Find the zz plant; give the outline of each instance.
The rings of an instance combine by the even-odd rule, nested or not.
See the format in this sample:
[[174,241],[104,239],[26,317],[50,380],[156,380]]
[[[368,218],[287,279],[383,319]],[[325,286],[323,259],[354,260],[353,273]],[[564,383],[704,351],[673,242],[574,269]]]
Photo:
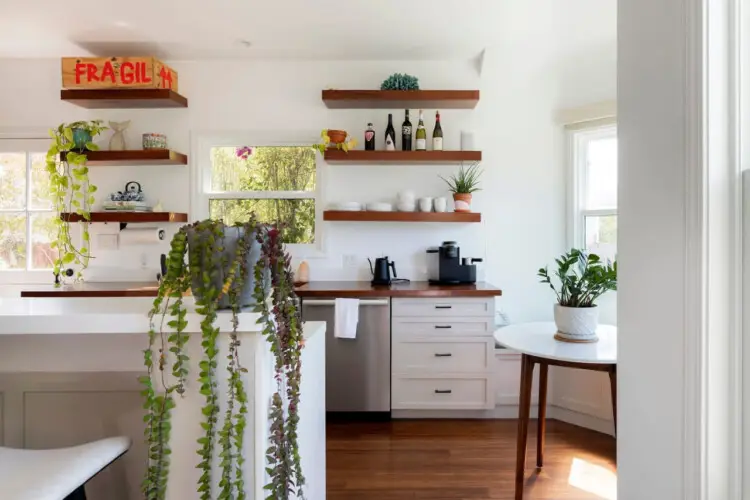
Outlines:
[[555,274],[560,283],[559,291],[553,284],[547,268],[540,268],[537,275],[542,283],[547,284],[555,292],[559,304],[566,307],[581,308],[593,307],[597,299],[606,292],[617,289],[617,263],[603,262],[599,256],[577,249],[572,249],[555,260],[557,267]]
[[[88,265],[90,257],[89,230],[90,212],[94,202],[94,194],[98,188],[89,182],[86,151],[95,151],[99,148],[92,142],[93,138],[106,129],[100,119],[88,122],[76,122],[69,124],[62,124],[49,132],[52,142],[46,156],[46,169],[50,179],[50,194],[55,212],[70,214],[64,218],[60,216],[55,219],[56,237],[50,246],[58,252],[53,265],[56,286],[60,286],[64,275],[71,276],[65,272],[64,267],[70,265],[76,266],[76,280],[82,279],[82,272]],[[80,219],[81,245],[77,246],[71,238],[71,218]]]
[[[277,384],[270,411],[270,443],[266,452],[267,466],[270,481],[265,487],[269,499],[285,500],[295,495],[302,499],[304,483],[297,440],[298,414],[301,375],[302,325],[298,302],[293,290],[293,273],[277,227],[260,223],[252,215],[249,221],[231,226],[209,220],[182,227],[173,239],[168,259],[167,270],[150,313],[150,330],[143,360],[149,374],[142,378],[149,460],[142,487],[146,500],[165,499],[169,470],[171,414],[184,394],[190,376],[197,376],[199,391],[205,400],[202,410],[204,435],[197,441],[198,467],[202,472],[196,489],[201,499],[246,499],[242,468],[244,461],[242,445],[246,426],[247,396],[241,375],[245,372],[239,357],[239,314],[247,299],[244,289],[248,279],[254,279],[251,301],[262,325],[262,332],[275,358],[275,377]],[[188,371],[187,340],[187,310],[183,298],[190,288],[196,300],[196,311],[202,318],[200,323],[202,354],[197,375]],[[215,324],[220,309],[226,306],[231,310],[232,324],[227,352],[220,354],[219,329]],[[225,408],[219,408],[218,379],[221,375],[227,378],[228,397]],[[219,491],[213,491],[211,463],[217,456],[220,468]],[[218,361],[222,355],[227,361],[225,374],[219,374]],[[252,269],[249,258],[254,250],[259,250],[260,256]],[[236,238],[235,251],[231,254],[232,238]],[[219,424],[219,416],[223,411],[223,423]]]

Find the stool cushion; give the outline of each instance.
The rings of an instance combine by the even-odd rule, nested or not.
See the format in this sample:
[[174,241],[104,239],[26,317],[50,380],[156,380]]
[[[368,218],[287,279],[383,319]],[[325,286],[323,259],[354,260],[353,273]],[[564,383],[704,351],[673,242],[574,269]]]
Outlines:
[[12,449],[0,447],[0,498],[18,500],[61,500],[71,493],[128,450],[130,446],[130,439],[126,437],[114,437],[74,447],[49,450]]

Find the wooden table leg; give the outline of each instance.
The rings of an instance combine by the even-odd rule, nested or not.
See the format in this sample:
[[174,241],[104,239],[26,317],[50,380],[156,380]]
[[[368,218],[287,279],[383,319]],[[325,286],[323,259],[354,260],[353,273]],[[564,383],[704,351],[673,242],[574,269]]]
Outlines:
[[539,387],[538,414],[537,445],[537,468],[543,468],[543,460],[546,426],[546,412],[547,396],[548,364],[542,362],[540,364]]
[[613,418],[615,430],[615,435],[617,432],[617,382],[616,365],[612,365],[612,367],[609,372],[610,383],[611,387],[611,394],[613,413]]
[[530,411],[532,386],[534,363],[530,357],[522,354],[519,408],[518,430],[517,443],[516,478],[515,483],[515,500],[523,500],[524,473],[527,445],[527,439]]

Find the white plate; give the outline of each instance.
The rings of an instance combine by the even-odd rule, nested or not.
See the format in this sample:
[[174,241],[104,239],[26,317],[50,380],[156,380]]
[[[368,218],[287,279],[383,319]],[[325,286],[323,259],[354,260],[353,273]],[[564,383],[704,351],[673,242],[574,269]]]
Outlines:
[[337,204],[337,209],[343,211],[360,211],[362,210],[362,206],[360,203],[356,202],[345,202]]
[[373,203],[367,203],[367,210],[370,211],[389,212],[393,210],[392,204],[388,203],[375,202]]

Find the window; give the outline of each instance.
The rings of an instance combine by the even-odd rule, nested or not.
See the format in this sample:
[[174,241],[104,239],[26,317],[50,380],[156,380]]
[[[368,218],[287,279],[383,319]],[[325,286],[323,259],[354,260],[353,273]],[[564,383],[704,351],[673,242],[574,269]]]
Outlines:
[[575,246],[584,248],[606,259],[615,260],[617,249],[617,135],[615,126],[609,126],[571,131],[572,141],[573,187],[574,212],[573,217],[573,236]]
[[203,177],[203,191],[201,212],[214,219],[220,219],[229,224],[246,220],[253,211],[261,222],[272,222],[281,221],[283,238],[288,245],[314,244],[316,240],[317,161],[315,151],[309,146],[222,146],[208,147],[208,168]]
[[30,271],[45,271],[45,276],[49,278],[46,271],[52,268],[56,253],[49,244],[56,239],[54,221],[55,213],[49,197],[49,177],[46,171],[46,151],[47,141],[34,139],[0,139],[0,271],[4,276],[13,275],[8,281],[26,281]]

